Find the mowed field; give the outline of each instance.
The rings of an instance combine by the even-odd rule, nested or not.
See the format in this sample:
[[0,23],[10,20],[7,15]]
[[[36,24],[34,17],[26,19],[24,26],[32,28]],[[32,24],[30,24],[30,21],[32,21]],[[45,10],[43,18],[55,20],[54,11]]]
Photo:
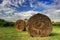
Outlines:
[[60,40],[60,26],[53,26],[53,30],[50,36],[46,37],[32,37],[27,33],[29,32],[23,31],[21,32],[16,30],[15,27],[0,27],[0,40]]

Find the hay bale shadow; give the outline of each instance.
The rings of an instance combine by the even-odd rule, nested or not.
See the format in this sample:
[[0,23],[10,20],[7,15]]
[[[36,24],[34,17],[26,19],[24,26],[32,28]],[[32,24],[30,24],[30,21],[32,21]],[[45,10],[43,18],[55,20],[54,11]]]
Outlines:
[[48,36],[60,36],[60,34],[58,33],[52,33]]

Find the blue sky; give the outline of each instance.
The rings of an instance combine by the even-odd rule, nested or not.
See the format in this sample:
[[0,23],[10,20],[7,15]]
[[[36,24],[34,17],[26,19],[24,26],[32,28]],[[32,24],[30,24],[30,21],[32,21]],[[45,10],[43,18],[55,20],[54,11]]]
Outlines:
[[[10,0],[10,1],[12,4],[8,5],[10,6],[6,5],[7,6],[10,8],[16,9],[15,10],[20,12],[32,10],[37,11],[42,11],[46,8],[42,8],[44,7],[38,5],[38,2],[46,3],[48,5],[52,4],[54,2],[51,0],[34,0],[32,3],[33,6],[39,6],[37,8],[33,7],[30,7],[30,0],[25,0],[25,2],[20,5],[19,2],[18,3],[19,0],[18,1],[14,0]],[[14,6],[16,5],[11,5],[14,4],[16,2],[18,2],[17,4],[19,7]],[[2,4],[3,0],[0,0],[0,4]],[[24,6],[25,6],[25,7],[24,8]]]
[[39,12],[40,13],[44,14],[48,16],[49,16],[49,18],[53,21],[60,21],[60,0],[0,0],[0,18],[3,19],[7,20],[8,22],[8,20],[11,21],[15,21],[19,19],[23,19],[27,18],[28,19],[29,18],[33,15]]

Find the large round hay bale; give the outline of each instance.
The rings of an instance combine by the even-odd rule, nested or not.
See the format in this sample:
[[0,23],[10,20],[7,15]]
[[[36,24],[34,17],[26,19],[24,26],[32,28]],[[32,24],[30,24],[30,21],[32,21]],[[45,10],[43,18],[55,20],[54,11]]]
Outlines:
[[38,36],[43,37],[50,35],[50,34],[52,30],[51,20],[50,20],[48,16],[38,13],[39,14],[36,14],[30,17],[30,19],[28,21],[28,28],[27,26],[29,34],[34,37],[40,37]]
[[24,29],[25,23],[24,25],[24,20],[17,20],[16,22],[16,26],[15,24],[17,30],[23,31]]

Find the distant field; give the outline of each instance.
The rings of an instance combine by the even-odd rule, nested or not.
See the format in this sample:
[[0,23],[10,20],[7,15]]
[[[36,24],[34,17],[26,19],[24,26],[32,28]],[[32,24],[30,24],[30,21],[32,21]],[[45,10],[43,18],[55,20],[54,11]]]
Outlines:
[[53,30],[50,36],[46,37],[30,37],[30,35],[25,31],[21,32],[17,31],[16,30],[14,27],[0,27],[0,40],[60,40],[60,27],[58,26],[53,26]]

